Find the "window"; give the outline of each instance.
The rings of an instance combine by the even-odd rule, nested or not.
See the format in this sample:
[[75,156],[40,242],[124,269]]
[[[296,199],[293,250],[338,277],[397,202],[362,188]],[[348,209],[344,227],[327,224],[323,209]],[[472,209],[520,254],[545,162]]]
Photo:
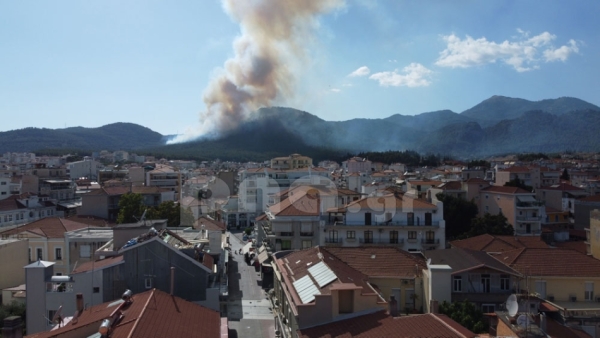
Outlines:
[[414,213],[410,212],[408,213],[407,214],[407,225],[414,225]]
[[346,238],[349,239],[355,239],[355,231],[346,231]]
[[453,292],[462,292],[462,276],[454,276],[453,279]]
[[328,242],[333,243],[337,243],[338,241],[338,231],[334,230],[330,230],[329,233]]
[[152,278],[145,278],[145,288],[148,289],[152,288]]
[[291,248],[291,240],[282,240],[281,243],[281,249],[284,250],[290,250]]
[[489,208],[486,204],[485,208],[485,212],[488,212],[489,210]]
[[1,185],[6,185],[6,181],[2,181],[0,184]]
[[506,291],[510,289],[510,276],[506,274],[502,274],[501,276],[500,274],[500,290]]
[[42,248],[37,248],[36,251],[37,256],[37,260],[42,260],[43,258],[43,253]]
[[502,210],[502,208],[499,208],[499,215],[503,215]]
[[493,304],[482,304],[482,305],[481,309],[483,313],[494,313],[495,311],[495,305]]
[[427,226],[431,226],[432,224],[432,213],[425,213],[425,225]]
[[390,243],[393,244],[398,244],[398,231],[390,231]]
[[28,248],[28,255],[30,263],[32,261],[31,248]]
[[99,287],[93,287],[93,293],[99,293],[100,289]]
[[365,214],[365,225],[371,225],[372,223],[372,214],[368,212],[366,213]]
[[364,231],[364,243],[373,243],[373,232],[371,231]]
[[302,249],[304,249],[311,248],[312,246],[312,241],[310,240],[302,240]]
[[58,260],[62,260],[62,248],[55,248],[55,259]]
[[90,245],[80,245],[80,257],[85,258],[90,258],[91,256],[91,249]]
[[417,231],[408,231],[408,239],[417,239]]
[[586,301],[590,301],[593,300],[594,294],[594,290],[593,292],[594,287],[594,283],[592,282],[585,282],[585,299]]
[[489,197],[490,196],[486,194],[485,197],[485,199],[488,199]]

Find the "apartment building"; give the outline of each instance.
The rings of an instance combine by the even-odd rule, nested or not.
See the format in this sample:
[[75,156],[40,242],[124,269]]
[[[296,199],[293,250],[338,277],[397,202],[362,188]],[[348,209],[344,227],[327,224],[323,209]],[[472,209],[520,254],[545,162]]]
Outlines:
[[494,215],[502,213],[507,219],[507,222],[513,226],[516,235],[539,235],[541,232],[541,226],[542,220],[545,220],[545,210],[544,203],[536,200],[535,193],[529,192],[523,189],[517,187],[495,186],[490,186],[480,190],[479,205],[480,217],[487,213]]

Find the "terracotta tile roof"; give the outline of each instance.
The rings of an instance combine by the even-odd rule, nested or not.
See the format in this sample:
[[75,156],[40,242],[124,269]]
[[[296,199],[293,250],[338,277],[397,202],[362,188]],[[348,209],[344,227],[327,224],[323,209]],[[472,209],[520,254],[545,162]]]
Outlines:
[[577,187],[574,186],[570,184],[566,183],[562,183],[550,186],[544,186],[537,189],[542,190],[547,190],[566,191],[574,191],[581,192],[585,191],[584,189]]
[[52,238],[64,238],[64,233],[70,231],[86,228],[89,225],[57,217],[48,217],[12,229],[3,233],[3,235],[15,235],[26,232],[31,232],[43,237]]
[[439,185],[437,187],[442,189],[443,190],[462,190],[462,186],[461,182],[457,181],[448,181],[450,182],[446,182]]
[[585,254],[587,255],[587,251],[585,242],[583,241],[567,241],[565,242],[556,242],[555,245],[557,248],[574,250],[580,253]]
[[409,183],[412,185],[420,185],[437,186],[445,182],[430,180],[410,180],[406,182]]
[[529,173],[530,171],[530,169],[526,167],[517,166],[513,166],[508,168],[502,169],[497,170],[500,172],[523,173]]
[[582,198],[581,198],[576,201],[577,204],[577,201],[586,202],[600,202],[600,194],[595,195],[589,196]]
[[73,216],[68,216],[66,219],[74,222],[81,223],[96,227],[114,226],[116,223],[106,219],[95,216],[79,215],[75,215]]
[[99,260],[87,262],[77,266],[71,273],[74,274],[91,271],[95,271],[103,269],[110,266],[120,264],[118,263],[124,262],[122,255],[107,258]]
[[509,251],[520,248],[548,248],[548,246],[539,236],[520,236],[516,237],[512,236],[495,236],[487,234],[481,235],[462,240],[450,241],[451,246],[461,248],[489,252],[502,252]]
[[458,248],[435,250],[424,252],[424,254],[427,258],[432,260],[432,264],[440,264],[452,266],[453,273],[459,273],[483,267],[487,267],[507,274],[520,275],[518,272],[510,268],[485,252]]
[[532,194],[532,193],[528,191],[518,187],[502,186],[488,186],[490,187],[486,187],[481,190],[483,192],[499,193],[510,194]]
[[203,257],[203,259],[202,264],[207,267],[210,271],[213,271],[214,265],[214,258],[209,254],[205,253]]
[[391,207],[392,203],[395,203],[396,210],[409,210],[405,208],[422,209],[437,209],[437,207],[423,199],[415,199],[404,195],[400,196],[397,194],[389,194],[382,196],[374,196],[366,197],[348,204],[346,208],[354,208],[359,205],[361,209],[370,209],[379,206]]
[[[159,290],[154,289],[145,292],[133,295],[131,304],[126,304],[121,308],[123,317],[112,329],[110,338],[145,337],[197,337],[200,332],[202,337],[220,338],[221,334],[221,320],[219,312],[207,308],[168,294]],[[76,324],[68,323],[62,327],[52,331],[48,331],[26,336],[30,338],[45,338],[56,337],[62,334],[68,334],[86,337],[96,333],[102,321],[110,316],[120,306],[109,303],[102,303],[84,311],[79,315]]]
[[493,257],[522,273],[531,276],[570,277],[600,277],[600,261],[590,256],[573,250],[553,248],[541,249],[519,249],[495,255]]
[[303,194],[299,197],[297,193],[295,196],[291,196],[281,202],[269,207],[270,212],[274,215],[279,216],[319,216],[320,199],[314,195],[310,194]]
[[335,337],[378,338],[392,337],[396,338],[407,337],[444,337],[448,338],[457,337],[477,337],[474,333],[463,327],[451,319],[444,315],[425,314],[413,316],[391,317],[384,311],[378,311],[378,312],[331,323],[302,330],[298,330],[298,336],[302,338],[331,338]]
[[335,256],[353,268],[370,277],[404,277],[413,278],[421,275],[422,269],[426,269],[426,265],[425,260],[400,249],[388,247],[329,247],[320,249],[326,251]]
[[547,318],[546,325],[546,332],[550,337],[555,338],[569,337],[574,338],[591,338],[592,336],[582,330],[575,328],[568,327],[561,324],[550,318]]
[[14,210],[23,209],[26,207],[23,205],[17,200],[18,196],[12,195],[2,200],[0,200],[0,211],[9,211]]
[[488,183],[490,182],[483,180],[485,179],[477,178],[470,178],[465,181],[466,182],[470,184],[479,183]]
[[208,230],[215,231],[225,231],[227,228],[226,224],[220,221],[217,221],[213,219],[206,216],[202,216],[195,221],[194,224],[193,228],[196,229],[201,229],[202,225],[204,225],[204,228]]

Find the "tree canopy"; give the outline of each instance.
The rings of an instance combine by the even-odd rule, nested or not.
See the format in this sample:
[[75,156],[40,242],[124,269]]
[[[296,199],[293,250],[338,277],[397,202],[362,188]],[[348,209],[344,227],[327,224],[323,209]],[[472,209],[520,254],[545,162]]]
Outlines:
[[444,206],[444,219],[446,223],[445,232],[446,230],[446,238],[451,240],[461,236],[470,231],[472,220],[478,216],[478,207],[474,202],[441,193],[436,194],[438,200],[442,202]]
[[190,208],[185,208],[179,207],[179,205],[172,201],[166,201],[161,203],[158,207],[149,209],[146,216],[147,219],[168,219],[167,225],[170,227],[177,227],[181,225],[186,226],[192,226],[195,220],[192,212]]
[[472,220],[470,230],[464,234],[463,238],[468,238],[484,234],[497,235],[514,235],[514,228],[508,222],[506,217],[502,214],[494,215],[487,213],[482,217],[477,217]]
[[524,180],[519,179],[519,178],[517,175],[512,181],[511,179],[508,183],[507,181],[504,186],[515,187],[517,187],[525,190],[529,192],[531,192],[533,191],[533,187],[526,185],[525,186]]
[[466,301],[449,303],[445,301],[439,305],[439,312],[446,315],[471,331],[475,333],[486,333],[488,330],[488,324],[484,317],[483,312],[480,310],[472,303],[467,300]]
[[145,209],[145,205],[143,203],[143,197],[141,194],[133,193],[126,193],[120,197],[119,202],[119,213],[117,219],[117,224],[128,223],[133,223],[137,222],[142,215]]

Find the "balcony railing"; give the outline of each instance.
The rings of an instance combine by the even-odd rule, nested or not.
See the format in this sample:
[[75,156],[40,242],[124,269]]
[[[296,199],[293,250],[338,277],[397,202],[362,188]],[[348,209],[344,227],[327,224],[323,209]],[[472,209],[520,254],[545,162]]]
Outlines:
[[540,222],[541,220],[541,216],[518,216],[516,217],[517,221],[525,221],[536,222]]
[[292,237],[294,236],[294,232],[280,232],[279,235],[279,237]]
[[528,232],[527,230],[515,230],[515,233],[518,235],[538,235],[542,232],[539,230],[533,230],[533,229]]
[[365,224],[365,222],[350,222],[346,221],[346,222],[336,221],[327,225],[340,226],[376,226],[380,227],[393,226],[406,226],[410,227],[413,226],[417,227],[418,226],[422,226],[439,227],[439,221],[425,222],[415,222],[399,221],[377,222],[373,222],[369,225]]
[[342,242],[342,238],[330,238],[326,237],[325,239],[325,243],[330,244],[341,244]]
[[303,237],[312,237],[314,236],[314,232],[300,232],[300,236]]
[[371,245],[369,244],[376,245],[403,245],[404,243],[404,238],[392,239],[374,239],[361,237],[360,239],[359,237],[359,243],[362,244]]
[[439,239],[421,239],[421,244],[428,245],[439,245],[440,241]]
[[519,208],[537,208],[545,205],[545,203],[540,201],[537,201],[533,202],[517,202],[516,205]]

